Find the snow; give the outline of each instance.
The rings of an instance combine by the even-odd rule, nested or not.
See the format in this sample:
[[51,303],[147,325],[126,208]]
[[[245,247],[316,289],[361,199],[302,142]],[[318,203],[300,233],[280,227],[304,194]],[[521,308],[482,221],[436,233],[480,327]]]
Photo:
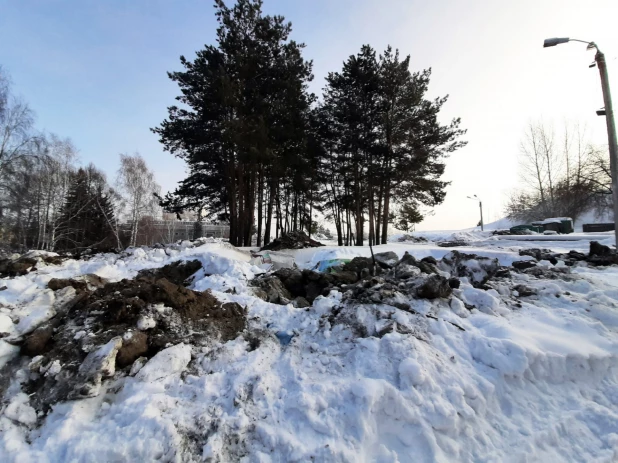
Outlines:
[[543,220],[539,221],[535,221],[531,223],[536,224],[544,224],[557,223],[561,223],[564,221],[571,221],[572,223],[572,218],[568,217],[554,217],[552,218],[547,218]]
[[19,347],[10,344],[0,339],[0,368],[1,368],[14,357],[19,353]]
[[146,382],[153,382],[179,373],[183,371],[191,359],[191,345],[179,344],[165,349],[156,354],[145,366],[140,369],[136,376],[137,379]]
[[26,425],[31,426],[35,424],[37,419],[35,410],[28,404],[29,398],[25,393],[18,393],[11,401],[6,408],[4,415],[10,419]]
[[[133,376],[113,377],[102,383],[100,396],[58,404],[44,417],[38,417],[21,385],[23,378],[16,373],[0,404],[0,453],[3,461],[224,461],[268,462],[289,461],[393,462],[504,461],[618,461],[618,267],[601,268],[575,267],[571,278],[546,280],[514,273],[514,283],[529,286],[536,295],[516,298],[510,286],[488,291],[475,288],[464,280],[450,301],[410,300],[416,314],[381,305],[349,307],[349,315],[370,334],[362,338],[353,326],[329,321],[329,315],[341,302],[341,294],[334,291],[327,297],[320,296],[309,310],[270,304],[252,296],[246,282],[262,270],[250,264],[251,254],[217,242],[193,247],[184,242],[178,249],[134,249],[123,255],[101,255],[86,261],[72,261],[1,282],[8,289],[0,293],[0,332],[24,333],[48,319],[58,296],[45,288],[48,280],[92,273],[113,280],[133,277],[140,269],[158,267],[177,260],[199,259],[204,265],[190,286],[197,290],[211,289],[218,299],[238,303],[248,308],[249,329],[260,335],[257,348],[245,337],[199,349],[187,344],[169,346],[144,363],[134,364]],[[503,266],[528,257],[519,257],[518,250],[540,244],[522,239],[501,241],[479,232],[460,232],[473,245],[458,250],[498,259]],[[301,268],[311,268],[323,260],[371,255],[368,247],[325,247],[289,251]],[[434,244],[390,243],[372,249],[439,259],[452,250]],[[91,354],[108,377],[115,373],[103,360],[119,345],[117,340]],[[557,242],[541,243],[556,250],[586,249],[590,241]],[[0,339],[0,364],[17,356],[16,348]],[[394,330],[381,336],[371,334],[392,323],[408,329],[408,335]],[[8,313],[21,318],[16,326]],[[609,234],[602,242],[613,244]]]
[[138,319],[137,324],[137,329],[143,331],[145,331],[154,328],[156,325],[156,321],[151,317],[146,316],[142,316]]

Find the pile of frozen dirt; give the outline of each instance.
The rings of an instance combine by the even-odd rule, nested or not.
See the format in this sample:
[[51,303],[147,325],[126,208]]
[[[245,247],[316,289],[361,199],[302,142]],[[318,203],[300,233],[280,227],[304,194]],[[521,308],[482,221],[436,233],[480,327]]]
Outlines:
[[23,255],[17,255],[13,258],[0,259],[0,278],[11,277],[28,274],[28,272],[37,270],[37,268],[44,267],[48,265],[59,265],[68,258],[55,253],[42,251],[32,251]]
[[[461,252],[425,245],[392,245],[396,252],[378,252],[373,257],[353,255],[354,247],[327,258],[341,261],[321,272],[290,268],[266,273],[250,263],[250,255],[220,242],[201,241],[129,250],[117,255],[96,255],[86,260],[67,260],[57,265],[38,265],[25,274],[0,280],[0,363],[0,453],[2,461],[248,461],[420,461],[617,461],[618,457],[618,272],[613,249],[596,244],[571,252],[522,246],[498,251],[482,244]],[[329,254],[322,248],[299,253]]]
[[260,249],[263,250],[267,250],[278,251],[288,249],[299,249],[323,246],[321,243],[312,239],[305,233],[301,231],[292,231],[282,235]]
[[427,243],[428,241],[427,239],[421,236],[415,236],[411,234],[405,234],[392,238],[398,242],[403,242],[422,243]]
[[[110,282],[94,275],[68,279],[51,279],[47,286],[55,292],[55,303],[45,315],[37,318],[24,318],[18,322],[16,335],[6,337],[4,341],[20,348],[20,356],[5,368],[26,372],[21,388],[30,396],[30,404],[36,412],[47,413],[54,404],[69,399],[80,399],[97,396],[101,390],[103,380],[109,378],[116,380],[128,374],[135,374],[143,364],[167,347],[183,343],[199,347],[236,338],[246,327],[245,309],[235,303],[221,303],[209,292],[195,292],[182,285],[203,266],[198,260],[171,263],[161,268],[144,270],[132,279]],[[0,393],[5,392],[0,384]]]

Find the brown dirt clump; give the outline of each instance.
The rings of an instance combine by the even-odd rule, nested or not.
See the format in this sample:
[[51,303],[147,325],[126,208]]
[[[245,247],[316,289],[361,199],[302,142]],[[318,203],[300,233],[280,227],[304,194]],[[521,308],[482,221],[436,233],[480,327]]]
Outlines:
[[102,287],[107,284],[107,280],[95,274],[87,274],[76,278],[64,279],[52,278],[48,283],[48,288],[55,291],[71,286],[79,293],[89,289],[93,289]]
[[84,283],[84,277],[70,280],[57,280],[49,286],[63,292],[67,286],[76,287],[76,297],[67,303],[67,308],[23,339],[21,346],[22,355],[35,358],[29,367],[30,379],[24,386],[25,391],[32,395],[31,404],[38,410],[47,412],[54,403],[72,398],[79,398],[98,393],[96,387],[85,395],[82,390],[84,386],[84,360],[91,354],[110,342],[120,343],[113,359],[117,375],[127,374],[131,365],[138,357],[151,357],[164,348],[183,342],[201,346],[236,338],[246,328],[246,309],[235,303],[221,303],[209,292],[196,292],[160,276],[167,275],[176,281],[184,281],[202,267],[198,260],[188,264],[180,263],[140,273],[135,279],[109,283],[97,288]]
[[310,238],[307,234],[301,231],[294,231],[282,235],[267,245],[261,248],[261,250],[268,250],[277,251],[287,249],[297,249],[315,247],[323,246],[323,244]]
[[0,278],[14,277],[24,275],[32,271],[36,270],[38,264],[42,263],[52,265],[59,265],[68,258],[65,256],[37,256],[36,254],[28,253],[15,259],[0,259]]
[[159,279],[164,278],[173,283],[178,285],[182,285],[203,266],[199,260],[193,260],[191,261],[177,261],[160,268],[143,270],[138,273],[138,278],[150,278]]
[[123,368],[132,364],[138,358],[144,355],[148,352],[148,336],[146,333],[139,331],[135,331],[124,337],[123,340],[122,346],[119,350],[116,357],[116,364],[119,368]]
[[42,355],[47,351],[48,345],[53,335],[53,326],[49,323],[39,327],[27,336],[21,348],[21,354],[33,357],[38,355]]
[[6,259],[0,261],[0,278],[13,277],[27,274],[31,269],[35,267],[38,261],[36,259],[28,257],[21,257],[16,260]]

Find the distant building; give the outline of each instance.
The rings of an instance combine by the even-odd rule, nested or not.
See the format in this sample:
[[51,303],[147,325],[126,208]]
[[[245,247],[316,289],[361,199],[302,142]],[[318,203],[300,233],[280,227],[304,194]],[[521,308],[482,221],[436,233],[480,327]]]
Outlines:
[[[140,220],[138,228],[137,241],[137,245],[151,245],[157,243],[170,243],[181,240],[193,240],[202,237],[229,238],[229,225],[218,225],[201,222],[201,236],[196,236],[196,222],[192,220],[164,220],[154,219],[150,217],[145,217]],[[131,227],[130,223],[122,225],[123,235],[129,235]]]
[[[200,237],[195,235],[196,227],[196,222],[192,221],[162,220],[153,220],[149,225],[156,231],[158,235],[164,237],[166,242],[171,242],[179,240],[193,240]],[[218,225],[205,223],[201,223],[202,230],[201,237],[229,238],[229,225]]]

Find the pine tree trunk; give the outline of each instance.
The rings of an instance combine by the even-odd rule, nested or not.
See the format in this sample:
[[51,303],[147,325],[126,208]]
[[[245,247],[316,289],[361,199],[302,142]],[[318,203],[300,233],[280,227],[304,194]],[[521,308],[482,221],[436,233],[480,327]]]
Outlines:
[[246,213],[246,226],[244,246],[251,246],[251,242],[253,231],[255,219],[255,205],[257,181],[257,170],[256,166],[252,166],[250,176],[249,183],[249,187],[247,191],[248,198],[247,202]]
[[381,243],[381,228],[382,206],[382,201],[384,185],[383,182],[380,182],[380,187],[378,195],[377,206],[377,212],[375,218],[375,232],[376,234],[375,239],[375,243],[377,244]]
[[313,226],[313,188],[312,186],[310,193],[311,195],[309,199],[309,238],[311,238],[311,229]]
[[276,230],[276,237],[277,239],[282,232],[282,221],[281,204],[281,200],[280,185],[277,185],[276,202],[277,213],[276,220],[277,225]]
[[383,215],[382,234],[381,239],[382,244],[386,244],[387,242],[388,221],[389,217],[389,213],[390,191],[390,185],[388,179],[385,187],[384,208]]
[[376,245],[375,239],[374,226],[374,204],[372,174],[371,176],[371,172],[368,177],[368,209],[369,231],[369,245]]
[[244,235],[245,229],[244,213],[245,205],[245,191],[244,174],[244,170],[242,164],[239,164],[237,171],[238,193],[238,212],[237,216],[238,220],[238,228],[236,240],[233,244],[236,246],[242,246],[242,240]]
[[265,231],[264,242],[264,246],[270,243],[271,226],[273,214],[273,209],[276,193],[276,184],[274,178],[270,180],[270,186],[269,193],[267,214]]
[[360,176],[360,166],[357,165],[355,171],[356,180],[355,191],[355,204],[356,208],[355,212],[356,238],[356,246],[363,246],[363,228],[362,217],[363,213],[362,200],[362,192]]
[[256,245],[261,248],[262,236],[263,204],[263,170],[261,166],[258,178],[258,216],[257,237],[257,241]]
[[232,245],[236,245],[237,239],[238,228],[237,225],[237,209],[236,198],[237,194],[236,181],[236,171],[233,153],[230,153],[228,162],[227,173],[228,196],[229,214],[229,222],[230,226],[229,237],[229,241]]

